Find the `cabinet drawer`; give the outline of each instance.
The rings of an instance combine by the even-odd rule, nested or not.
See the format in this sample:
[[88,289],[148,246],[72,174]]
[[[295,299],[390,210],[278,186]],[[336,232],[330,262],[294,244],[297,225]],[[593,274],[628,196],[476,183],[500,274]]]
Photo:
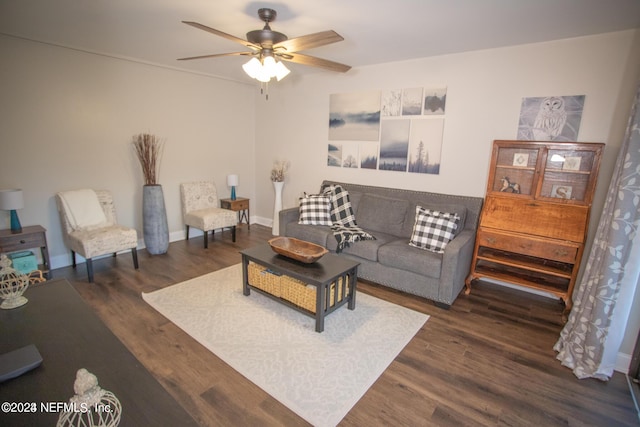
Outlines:
[[559,239],[583,243],[587,224],[589,209],[584,206],[544,203],[533,200],[521,199],[515,200],[511,198],[495,196],[497,197],[487,197],[481,216],[480,226],[496,229],[553,239]]
[[222,200],[221,203],[221,207],[225,209],[228,209],[236,211],[245,210],[249,208],[249,200],[238,200],[234,201],[226,200]]
[[28,234],[20,234],[13,236],[12,235],[0,237],[0,252],[7,252],[23,250],[31,248],[46,246],[45,236],[44,233],[32,233]]
[[232,203],[232,209],[237,210],[244,210],[249,208],[249,201],[247,200],[243,200],[245,201],[237,201]]
[[550,259],[556,261],[571,263],[576,263],[579,246],[551,240],[538,239],[512,234],[506,234],[482,230],[478,233],[478,245],[515,253],[541,258]]

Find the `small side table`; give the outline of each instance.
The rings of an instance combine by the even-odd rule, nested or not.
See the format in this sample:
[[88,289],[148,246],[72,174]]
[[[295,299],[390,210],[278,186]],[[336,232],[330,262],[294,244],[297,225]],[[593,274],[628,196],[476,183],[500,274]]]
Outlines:
[[238,223],[242,224],[243,220],[244,220],[248,226],[248,229],[250,229],[249,214],[250,216],[250,200],[247,198],[238,197],[234,200],[229,198],[225,198],[220,200],[220,204],[222,208],[232,210],[238,212]]
[[10,229],[0,230],[0,253],[6,253],[20,251],[38,247],[40,248],[43,262],[43,271],[47,278],[51,280],[51,271],[50,262],[46,237],[46,229],[39,225],[23,227],[21,233],[12,233]]

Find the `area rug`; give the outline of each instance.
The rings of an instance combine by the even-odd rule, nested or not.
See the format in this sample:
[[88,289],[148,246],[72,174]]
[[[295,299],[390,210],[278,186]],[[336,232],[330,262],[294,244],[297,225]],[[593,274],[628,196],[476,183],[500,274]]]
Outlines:
[[355,311],[344,306],[326,317],[324,333],[315,333],[315,319],[298,312],[255,291],[248,296],[242,294],[242,270],[239,264],[150,293],[141,294],[145,301],[244,376],[310,423],[316,426],[336,426],[425,323],[429,316],[358,292]]

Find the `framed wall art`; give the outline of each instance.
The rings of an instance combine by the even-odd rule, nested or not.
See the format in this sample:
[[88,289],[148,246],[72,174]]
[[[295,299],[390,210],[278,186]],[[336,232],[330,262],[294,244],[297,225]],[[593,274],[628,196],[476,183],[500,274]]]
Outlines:
[[329,130],[329,140],[326,165],[334,167],[352,168],[430,174],[439,174],[444,125],[444,115],[446,103],[446,88],[406,88],[330,95]]

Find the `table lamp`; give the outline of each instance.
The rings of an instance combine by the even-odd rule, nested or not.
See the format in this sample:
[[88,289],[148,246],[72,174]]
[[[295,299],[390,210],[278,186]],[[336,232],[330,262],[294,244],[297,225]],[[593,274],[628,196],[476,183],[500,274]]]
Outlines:
[[231,200],[236,200],[236,192],[235,188],[238,184],[238,175],[233,174],[227,176],[227,183],[231,188]]
[[11,232],[15,234],[23,232],[16,210],[24,207],[23,193],[21,189],[10,189],[8,190],[0,190],[0,210],[9,210],[10,212]]

